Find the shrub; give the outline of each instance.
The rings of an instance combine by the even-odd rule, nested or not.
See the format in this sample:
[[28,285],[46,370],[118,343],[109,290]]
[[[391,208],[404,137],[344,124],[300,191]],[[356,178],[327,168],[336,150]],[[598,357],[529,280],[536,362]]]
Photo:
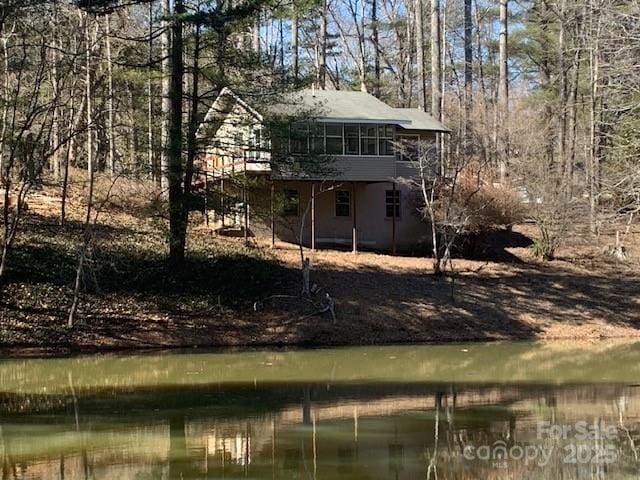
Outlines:
[[[458,179],[454,194],[447,203],[438,204],[438,210],[449,208],[449,212],[438,211],[438,218],[455,218],[460,220],[460,233],[480,233],[502,227],[510,228],[514,224],[520,223],[525,219],[526,211],[521,199],[515,191],[507,187],[494,185],[489,181],[479,179],[474,175],[463,172]],[[443,196],[448,195],[444,191]]]

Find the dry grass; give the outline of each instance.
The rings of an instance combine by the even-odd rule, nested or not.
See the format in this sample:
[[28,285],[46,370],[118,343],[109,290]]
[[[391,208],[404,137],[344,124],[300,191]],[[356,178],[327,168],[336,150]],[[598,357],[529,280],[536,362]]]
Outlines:
[[[313,268],[311,281],[320,287],[319,297],[327,293],[336,299],[338,319],[335,323],[326,315],[310,316],[315,309],[308,303],[294,299],[299,291],[299,252],[294,246],[281,244],[274,251],[259,242],[252,248],[243,247],[240,239],[218,238],[200,224],[193,227],[189,239],[189,265],[183,272],[169,272],[164,264],[165,234],[160,217],[142,217],[134,206],[110,205],[101,215],[96,233],[95,270],[98,287],[83,292],[78,327],[68,331],[65,327],[82,227],[82,190],[73,192],[69,208],[69,225],[62,229],[56,224],[59,202],[53,191],[44,191],[30,197],[30,208],[10,260],[8,282],[3,289],[0,310],[0,339],[5,348],[46,348],[57,351],[87,349],[233,345],[325,345],[509,339],[633,337],[640,335],[640,229],[638,225],[625,241],[630,260],[621,264],[601,254],[616,238],[613,230],[595,240],[587,234],[577,235],[553,263],[541,263],[532,258],[527,245],[536,232],[532,226],[519,226],[511,233],[498,233],[486,240],[485,255],[496,260],[454,260],[455,274],[438,280],[431,275],[431,259],[333,251],[308,252]],[[257,300],[264,306],[256,312],[253,307]],[[126,184],[121,192],[136,193]],[[264,300],[275,294],[289,296]]]

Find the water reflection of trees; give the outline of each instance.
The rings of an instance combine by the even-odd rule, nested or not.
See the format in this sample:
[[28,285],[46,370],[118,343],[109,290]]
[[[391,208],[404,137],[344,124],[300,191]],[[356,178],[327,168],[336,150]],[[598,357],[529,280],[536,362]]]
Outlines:
[[263,387],[238,386],[234,388],[142,391],[127,390],[114,396],[76,395],[70,385],[69,395],[3,395],[0,399],[0,457],[2,461],[2,478],[216,478],[220,477],[287,478],[396,478],[400,479],[433,478],[477,478],[583,478],[587,469],[597,476],[604,467],[565,465],[559,456],[542,469],[514,461],[498,468],[490,462],[464,460],[462,453],[466,445],[491,445],[500,439],[508,445],[535,443],[536,419],[558,424],[599,418],[616,425],[621,433],[618,446],[624,454],[620,462],[608,469],[611,479],[637,466],[637,446],[639,442],[640,396],[631,388],[613,386],[523,387],[456,385],[315,385]]

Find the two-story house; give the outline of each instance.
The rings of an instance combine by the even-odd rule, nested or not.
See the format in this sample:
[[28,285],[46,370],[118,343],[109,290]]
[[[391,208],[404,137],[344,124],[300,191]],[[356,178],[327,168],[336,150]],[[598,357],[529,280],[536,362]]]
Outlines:
[[[368,93],[351,91],[304,90],[288,96],[286,101],[260,109],[230,90],[224,89],[207,115],[202,128],[209,128],[206,153],[201,168],[221,191],[239,183],[232,178],[262,179],[269,188],[252,188],[240,195],[241,206],[234,215],[215,215],[217,224],[245,227],[253,234],[270,234],[273,242],[277,239],[294,243],[300,241],[308,247],[337,246],[383,250],[408,249],[428,238],[428,229],[418,213],[417,195],[407,180],[417,174],[416,165],[397,149],[402,142],[435,142],[436,134],[449,131],[424,111],[412,108],[393,108]],[[285,115],[285,133],[273,133],[273,112]],[[280,208],[275,208],[276,198],[281,199]]]

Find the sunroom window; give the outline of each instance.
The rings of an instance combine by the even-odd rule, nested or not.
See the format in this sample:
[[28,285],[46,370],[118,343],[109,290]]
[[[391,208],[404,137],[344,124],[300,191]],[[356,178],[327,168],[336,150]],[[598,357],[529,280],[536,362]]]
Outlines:
[[394,127],[391,125],[378,125],[379,149],[379,155],[383,155],[386,156],[390,155],[394,155]]
[[293,124],[291,128],[290,152],[294,154],[339,155],[384,156],[391,156],[395,154],[394,141],[395,130],[393,125],[348,123],[330,123],[314,122]]
[[326,142],[326,153],[329,154],[339,155],[343,154],[343,124],[334,124],[329,123],[325,124]]
[[359,124],[345,124],[344,128],[345,140],[345,153],[348,155],[360,155]]
[[361,144],[361,155],[377,155],[377,125],[373,124],[360,124]]

